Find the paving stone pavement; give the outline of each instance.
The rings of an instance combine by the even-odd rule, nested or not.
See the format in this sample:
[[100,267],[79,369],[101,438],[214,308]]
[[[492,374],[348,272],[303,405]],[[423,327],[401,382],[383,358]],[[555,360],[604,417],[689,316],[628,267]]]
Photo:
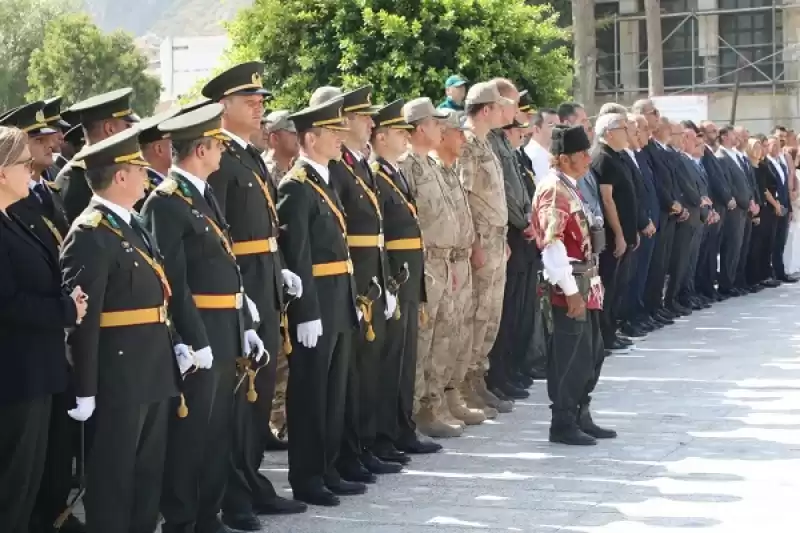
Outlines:
[[[433,456],[417,457],[403,474],[383,477],[364,496],[345,498],[339,508],[312,507],[304,516],[264,517],[264,532],[318,533],[513,532],[664,533],[689,529],[711,533],[758,531],[785,533],[798,531],[793,514],[800,490],[800,286],[787,286],[724,302],[694,314],[638,343],[635,352],[608,358],[593,403],[596,422],[618,429],[620,438],[585,449],[547,443],[549,412],[544,383],[535,383],[530,399],[518,403],[513,413],[467,431],[465,437],[443,441],[446,450]],[[283,495],[291,496],[286,479],[286,454],[269,454],[262,468]]]

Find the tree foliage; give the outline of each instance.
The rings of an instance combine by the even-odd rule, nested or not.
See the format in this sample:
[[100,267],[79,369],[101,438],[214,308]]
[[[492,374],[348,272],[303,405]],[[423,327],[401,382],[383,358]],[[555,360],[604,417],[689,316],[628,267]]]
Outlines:
[[549,5],[532,6],[521,0],[265,0],[255,0],[253,6],[242,10],[228,26],[232,44],[226,58],[231,63],[261,58],[266,65],[263,83],[277,94],[273,107],[299,108],[306,105],[312,90],[323,85],[338,85],[349,89],[368,83],[374,85],[374,101],[390,101],[398,97],[410,98],[425,95],[437,100],[442,97],[444,79],[457,72],[471,80],[484,80],[499,76],[507,77],[529,91],[537,104],[551,104],[564,98],[570,82],[571,62],[567,49],[557,44],[567,36],[556,24],[557,15]]
[[81,6],[79,0],[0,0],[0,110],[8,109],[24,103],[26,94],[29,90],[27,76],[30,58],[33,51],[41,47],[45,37],[45,27],[49,21],[67,13],[74,12]]
[[46,36],[42,46],[32,53],[28,75],[28,82],[30,86],[29,98],[44,98],[56,94],[63,96],[67,105],[101,93],[128,86],[134,89],[132,104],[135,110],[142,116],[151,114],[160,96],[160,81],[145,72],[148,66],[148,59],[135,46],[132,36],[121,31],[105,34],[87,16],[74,14],[55,18],[46,28]]

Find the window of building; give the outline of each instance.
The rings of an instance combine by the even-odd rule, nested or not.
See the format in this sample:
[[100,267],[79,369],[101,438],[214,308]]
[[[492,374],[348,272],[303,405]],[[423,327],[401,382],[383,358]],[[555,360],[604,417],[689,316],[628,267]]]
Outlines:
[[[719,83],[735,83],[735,71],[742,66],[738,76],[742,85],[770,84],[772,79],[783,78],[784,67],[782,62],[783,22],[782,11],[773,9],[773,4],[780,5],[776,0],[718,0],[720,9],[764,8],[756,11],[749,11],[739,14],[720,14],[719,19],[719,33],[720,37],[719,52],[720,73],[722,77]],[[755,64],[747,66],[745,59]]]

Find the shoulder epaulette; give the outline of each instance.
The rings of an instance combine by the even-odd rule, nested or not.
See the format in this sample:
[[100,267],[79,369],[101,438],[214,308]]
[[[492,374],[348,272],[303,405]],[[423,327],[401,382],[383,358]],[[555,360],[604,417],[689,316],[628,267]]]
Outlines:
[[84,161],[71,161],[70,163],[70,167],[74,167],[79,168],[83,170],[86,170],[86,165]]
[[171,178],[167,178],[160,184],[154,189],[156,193],[162,196],[170,196],[176,192],[179,188],[179,184],[176,179]]
[[373,161],[370,165],[371,170],[374,172],[378,172],[381,168],[380,163],[377,161]]
[[77,226],[81,228],[88,229],[92,229],[97,228],[103,219],[103,214],[98,211],[91,211],[91,212],[84,214],[80,216],[74,221],[73,226]]
[[61,186],[52,181],[46,181],[47,186],[52,190],[57,192],[61,190]]
[[281,180],[281,184],[288,180],[296,181],[300,183],[304,183],[308,178],[305,168],[301,166],[294,166]]

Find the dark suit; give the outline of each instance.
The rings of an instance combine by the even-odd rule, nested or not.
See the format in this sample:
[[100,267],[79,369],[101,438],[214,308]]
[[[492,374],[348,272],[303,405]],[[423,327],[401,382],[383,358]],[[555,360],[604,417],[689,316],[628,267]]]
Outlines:
[[[422,247],[418,250],[387,250],[387,274],[391,277],[397,276],[405,264],[408,264],[409,278],[400,288],[397,294],[400,316],[389,320],[386,327],[386,339],[380,361],[380,375],[378,380],[384,390],[377,411],[377,439],[379,443],[392,442],[405,443],[415,439],[415,425],[412,420],[416,365],[419,305],[426,300],[424,281],[424,257]],[[415,201],[411,194],[407,181],[400,171],[379,157],[372,167],[380,194],[385,223],[385,240],[389,248],[405,239],[422,239],[421,232],[417,218]]]
[[[772,251],[772,266],[774,273],[775,279],[784,279],[786,275],[783,258],[784,249],[787,241],[789,228],[789,216],[778,218],[776,225],[775,242]],[[792,213],[793,210],[789,193],[789,183],[781,178],[781,173],[778,169],[780,168],[784,175],[787,175],[789,180],[794,179],[782,159],[779,158],[777,166],[770,161],[770,165],[777,179],[776,184],[777,200]]]
[[63,286],[56,249],[45,244],[12,212],[9,217],[0,212],[0,358],[3,370],[0,380],[0,451],[0,530],[11,533],[27,533],[31,516],[45,465],[51,414],[51,398],[67,389],[67,362],[64,330],[75,325],[77,315],[74,303]]
[[[64,278],[83,288],[91,303],[83,322],[70,336],[77,397],[96,397],[97,408],[92,416],[94,427],[91,452],[87,460],[87,490],[85,500],[87,527],[90,532],[123,533],[152,530],[157,524],[162,475],[165,458],[169,401],[177,395],[178,373],[173,351],[173,336],[164,309],[169,300],[168,292],[154,264],[160,263],[160,256],[151,237],[140,228],[136,230],[104,205],[91,201],[85,212],[74,224],[64,243],[61,259]],[[141,317],[141,310],[148,310],[146,319]],[[124,314],[129,311],[137,311],[132,317]]]
[[712,151],[707,146],[701,159],[701,163],[706,172],[709,190],[709,196],[713,203],[713,207],[720,217],[720,221],[715,224],[708,226],[698,260],[697,272],[695,281],[697,290],[707,296],[713,296],[717,292],[714,286],[718,278],[718,258],[720,251],[723,230],[728,212],[727,204],[733,198],[727,174]]
[[289,324],[293,339],[297,338],[297,325],[321,319],[323,331],[314,348],[308,348],[296,342],[289,361],[290,367],[287,395],[287,416],[290,424],[289,455],[289,480],[296,495],[311,490],[320,490],[325,483],[336,484],[339,478],[335,466],[340,451],[345,407],[346,387],[352,339],[357,322],[355,280],[347,270],[337,274],[323,275],[323,264],[344,265],[349,259],[343,208],[336,192],[302,157],[280,184],[278,210],[281,223],[280,246],[288,268],[302,278],[304,295],[289,307]]
[[86,172],[85,167],[83,163],[70,161],[61,169],[56,178],[55,183],[57,189],[62,198],[67,217],[70,223],[82,213],[89,203],[92,193],[85,176]]
[[282,259],[277,247],[278,226],[277,203],[277,190],[260,156],[250,144],[245,149],[233,139],[221,157],[219,170],[209,175],[208,182],[213,188],[222,213],[228,224],[233,246],[242,275],[245,291],[255,304],[261,318],[256,330],[271,357],[270,362],[256,375],[257,402],[253,405],[246,401],[246,388],[242,388],[235,404],[234,421],[236,429],[234,443],[236,451],[223,505],[226,514],[250,514],[253,503],[263,503],[275,498],[276,494],[271,482],[259,471],[267,441],[271,436],[270,419],[274,394],[278,353],[281,344],[280,315],[283,296]]
[[749,235],[750,222],[748,212],[750,200],[752,199],[752,194],[748,179],[742,168],[740,163],[721,148],[716,155],[722,169],[726,173],[733,197],[736,202],[736,208],[728,211],[726,221],[722,231],[722,239],[720,251],[720,272],[719,287],[722,292],[728,292],[735,286],[742,249],[742,245],[746,234]]
[[761,208],[759,217],[761,221],[759,225],[753,228],[747,266],[746,278],[749,285],[754,285],[773,277],[772,266],[772,258],[775,247],[776,229],[781,218],[776,214],[772,205],[766,201],[766,193],[769,192],[780,204],[778,188],[778,184],[781,180],[774,168],[767,159],[763,159],[754,170],[754,174],[759,192],[759,204]]
[[[647,314],[644,302],[646,284],[656,240],[656,235],[649,237],[640,236],[640,246],[636,253],[637,259],[632,281],[629,285],[628,302],[628,319],[632,321],[643,319]],[[659,201],[655,186],[655,178],[649,157],[640,149],[635,153],[638,172],[636,176],[640,179],[641,185],[639,200],[639,204],[647,217],[657,229],[660,221],[660,212]]]
[[635,322],[638,297],[635,292],[636,282],[635,284],[636,274],[641,268],[642,264],[649,265],[652,247],[648,250],[641,248],[645,241],[651,240],[640,234],[650,223],[652,215],[648,190],[638,162],[627,152],[620,152],[621,159],[630,172],[637,199],[636,205],[637,211],[636,224],[640,245],[636,250],[631,249],[628,267],[624,276],[619,280],[621,300],[619,315],[620,319],[625,322]]
[[[678,299],[684,305],[689,306],[696,291],[695,280],[700,252],[700,248],[706,234],[706,225],[710,212],[710,206],[696,207],[689,205],[690,217],[687,222],[693,229],[693,234],[690,242],[685,275],[678,290]],[[707,176],[704,169],[700,163],[682,153],[681,158],[687,179],[687,187],[693,183],[697,193],[701,199],[709,196]],[[694,197],[694,191],[688,195]]]
[[[199,533],[214,533],[218,526],[216,521],[229,471],[232,435],[232,395],[236,382],[235,359],[243,354],[243,332],[252,326],[242,296],[242,278],[230,248],[224,219],[188,179],[174,171],[146,201],[142,211],[143,218],[164,256],[164,267],[173,290],[172,311],[175,327],[185,344],[197,350],[210,346],[215,357],[211,369],[198,370],[184,378],[183,391],[191,416],[182,419],[170,413],[170,433],[161,509],[165,519],[164,532],[183,531],[192,524]],[[233,295],[232,304],[215,308],[200,299]]]

